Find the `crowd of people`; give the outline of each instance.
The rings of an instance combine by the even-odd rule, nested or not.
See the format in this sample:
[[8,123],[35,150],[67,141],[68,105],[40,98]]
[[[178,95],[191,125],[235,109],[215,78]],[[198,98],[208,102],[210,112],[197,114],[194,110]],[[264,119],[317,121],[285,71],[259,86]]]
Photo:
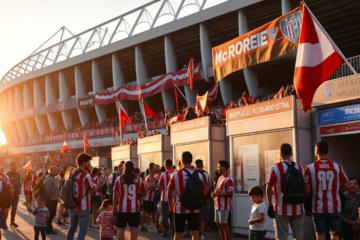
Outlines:
[[[10,227],[18,227],[15,220],[19,196],[23,187],[26,200],[24,204],[34,216],[34,235],[37,240],[40,234],[44,239],[47,234],[58,234],[53,225],[53,220],[57,215],[57,224],[69,224],[66,240],[72,240],[77,232],[77,240],[85,239],[88,227],[100,230],[100,239],[125,239],[125,227],[129,226],[132,240],[137,239],[138,231],[146,232],[152,230],[163,237],[172,237],[176,240],[190,236],[196,240],[210,236],[206,232],[207,226],[218,229],[221,240],[230,240],[230,230],[229,225],[234,187],[232,178],[229,174],[229,163],[224,160],[218,161],[218,167],[211,177],[204,169],[203,160],[193,158],[191,152],[182,152],[181,161],[176,163],[167,158],[161,166],[151,162],[146,172],[142,172],[130,161],[123,161],[110,172],[106,167],[92,167],[90,163],[91,156],[81,152],[76,158],[76,167],[51,165],[47,170],[34,171],[29,169],[22,177],[15,162],[10,163],[10,170],[5,174],[0,172],[1,189],[0,194],[0,228],[7,229],[6,220],[11,211]],[[319,141],[315,146],[316,161],[305,168],[299,164],[292,161],[293,151],[290,144],[284,143],[279,148],[279,162],[270,167],[266,182],[266,201],[262,199],[264,194],[261,186],[254,186],[247,192],[254,204],[249,212],[249,240],[265,239],[266,233],[265,218],[274,218],[275,239],[288,239],[290,225],[294,239],[300,240],[304,239],[304,215],[312,216],[315,232],[318,240],[325,240],[327,235],[333,239],[353,240],[359,238],[360,225],[359,214],[360,206],[359,179],[346,176],[341,166],[328,159],[329,147],[325,141]],[[72,198],[74,203],[69,203]]]

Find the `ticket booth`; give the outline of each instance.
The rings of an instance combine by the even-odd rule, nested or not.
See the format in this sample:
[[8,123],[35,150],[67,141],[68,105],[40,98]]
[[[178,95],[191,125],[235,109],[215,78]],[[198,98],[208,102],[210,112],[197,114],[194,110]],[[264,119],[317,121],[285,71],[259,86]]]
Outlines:
[[314,120],[316,127],[316,141],[324,140],[329,144],[329,159],[341,165],[348,177],[355,177],[360,178],[360,173],[358,170],[360,166],[359,156],[360,128],[360,75],[353,75],[346,77],[324,82],[317,90],[313,99],[312,107],[316,109],[316,115],[314,115]]
[[[232,215],[232,230],[234,234],[243,237],[247,237],[249,226],[248,222],[251,209],[253,204],[250,199],[247,193],[252,186],[259,185],[263,189],[264,193],[263,199],[266,204],[266,177],[271,166],[279,162],[279,148],[282,143],[289,143],[293,148],[293,160],[304,167],[312,162],[312,148],[311,113],[304,114],[300,101],[295,99],[293,96],[273,100],[259,103],[233,109],[227,111],[227,135],[229,139],[231,174],[234,180],[233,214]],[[304,239],[315,239],[311,218],[305,216],[305,224],[304,229],[310,229],[305,232]],[[266,228],[267,232],[266,237],[270,239],[275,239],[275,233],[272,219],[265,215],[266,219]],[[288,239],[293,239],[290,231]]]
[[139,166],[138,161],[137,150],[137,146],[133,145],[125,145],[123,146],[112,147],[111,149],[112,165],[112,168],[117,165],[119,165],[121,161],[132,161],[134,165],[134,167],[138,167]]
[[181,161],[182,153],[186,151],[192,152],[193,160],[193,166],[196,160],[199,159],[203,160],[205,170],[211,175],[217,168],[217,162],[220,160],[225,160],[225,127],[219,127],[211,126],[210,121],[210,117],[204,117],[195,119],[174,124],[171,125],[171,144],[173,148],[173,158],[177,164]]
[[100,157],[96,156],[97,157],[92,157],[92,160],[90,160],[90,163],[92,167],[95,167],[100,168],[101,164],[100,163]]
[[170,143],[170,136],[159,134],[160,135],[155,135],[144,138],[138,139],[138,146],[137,148],[138,160],[140,167],[141,172],[145,172],[148,167],[150,163],[154,163],[163,166],[164,160],[168,158],[172,159],[172,149]]

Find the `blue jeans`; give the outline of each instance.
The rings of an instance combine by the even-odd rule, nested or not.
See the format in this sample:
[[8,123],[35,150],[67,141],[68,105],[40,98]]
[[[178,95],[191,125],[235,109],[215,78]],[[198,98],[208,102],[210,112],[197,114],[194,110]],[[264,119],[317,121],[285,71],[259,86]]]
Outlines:
[[249,230],[249,240],[263,240],[266,234],[266,230]]
[[161,206],[162,222],[163,227],[164,225],[165,231],[167,227],[169,227],[168,221],[169,215],[169,209],[168,202],[163,201],[161,202]]
[[70,222],[68,232],[66,238],[66,240],[73,240],[78,225],[79,223],[79,231],[77,236],[77,240],[84,240],[86,235],[87,230],[87,226],[89,222],[90,214],[90,210],[71,210],[69,209]]
[[34,234],[34,239],[37,240],[39,239],[39,233],[41,233],[42,239],[42,240],[46,240],[46,231],[47,227],[46,226],[42,227],[40,227],[34,226],[35,236]]

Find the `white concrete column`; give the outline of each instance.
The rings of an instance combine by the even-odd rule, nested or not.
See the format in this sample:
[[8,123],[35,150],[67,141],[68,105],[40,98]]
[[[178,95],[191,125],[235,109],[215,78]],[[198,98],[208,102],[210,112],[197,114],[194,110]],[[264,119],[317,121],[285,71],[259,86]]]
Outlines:
[[[113,53],[112,56],[112,65],[113,83],[114,89],[117,89],[126,84],[125,76],[124,75],[119,58],[117,54]],[[127,100],[123,100],[121,101],[120,101],[122,106],[127,113],[128,111],[128,102]],[[117,101],[116,104],[118,113],[119,115],[119,107]]]
[[192,105],[196,103],[196,95],[198,94],[198,90],[197,86],[194,85],[192,90],[191,90],[189,85],[184,85],[185,95],[190,104]]
[[232,82],[231,80],[227,78],[223,78],[219,83],[220,87],[220,90],[223,102],[225,106],[229,105],[232,100],[233,102],[233,93]]
[[[46,105],[47,105],[56,103],[57,97],[57,95],[54,89],[50,76],[46,75],[45,78],[45,87]],[[58,117],[56,113],[47,113],[49,124],[52,131],[56,130],[58,127]]]
[[10,128],[10,129],[12,137],[16,143],[17,142],[20,141],[20,136],[19,136],[17,128],[16,123],[15,121],[10,121],[11,116],[15,114],[15,90],[16,89],[12,88],[7,91],[9,91],[8,98],[9,114],[9,118],[10,124],[9,122]]
[[3,131],[6,139],[8,143],[10,143],[14,142],[10,129],[10,127],[9,123],[7,124],[3,127],[2,128]]
[[[243,69],[246,84],[247,84],[248,91],[253,97],[257,97],[259,95],[258,84],[258,79],[256,71],[248,67],[247,67]],[[239,36],[240,36],[248,32],[249,31],[248,26],[246,14],[244,11],[240,10],[238,12],[238,18]],[[221,84],[220,87],[221,89]]]
[[[24,110],[30,109],[34,107],[33,98],[33,96],[30,90],[30,84],[29,82],[25,82],[23,86],[23,102]],[[33,117],[29,117],[24,119],[25,123],[25,125],[29,138],[32,139],[35,137],[35,130],[36,132],[35,125],[35,118]]]
[[[166,65],[166,72],[168,73],[177,71],[177,61],[175,52],[173,46],[171,37],[167,34],[164,38],[165,61]],[[166,108],[170,111],[174,111],[175,109],[175,97],[174,90],[172,89],[168,89],[166,90],[161,92],[164,106],[164,108]]]
[[9,107],[8,103],[9,97],[8,95],[9,91],[5,91],[2,95],[3,96],[2,100],[4,105],[4,113],[8,118],[8,122],[4,128],[2,128],[4,131],[7,141],[8,142],[12,142],[14,141],[10,130],[10,123],[9,125],[10,118],[9,111]]
[[201,59],[204,75],[204,79],[209,82],[214,82],[214,80],[213,79],[209,79],[207,75],[207,67],[211,67],[212,65],[212,51],[211,44],[207,28],[208,27],[204,24],[206,23],[201,23],[200,26],[200,41],[201,55]]
[[[148,79],[148,73],[145,61],[143,57],[143,53],[141,47],[138,45],[136,45],[135,48],[135,64],[136,72],[137,84],[139,85],[147,83]],[[142,104],[141,100],[138,100],[140,108],[141,110],[142,108]],[[149,106],[149,102],[148,99],[144,99],[145,103]]]
[[[94,95],[97,92],[102,93],[104,89],[104,82],[102,77],[100,73],[100,70],[98,64],[96,60],[93,60],[92,63],[92,82]],[[98,120],[100,124],[104,121],[106,120],[106,106],[104,105],[95,105],[95,109],[97,114]]]
[[[59,88],[60,102],[64,102],[68,100],[70,96],[70,91],[65,75],[63,71],[59,71]],[[63,121],[65,128],[70,127],[70,129],[73,125],[72,119],[73,120],[71,111],[67,110],[69,111],[64,110],[66,111],[61,111],[61,113]]]
[[[75,66],[75,84],[76,98],[78,101],[78,98],[84,98],[86,93],[86,84],[82,77],[82,75],[81,70],[79,66]],[[79,116],[80,120],[82,126],[85,126],[88,122],[89,124],[89,111],[86,109],[82,110],[78,109]]]
[[291,5],[291,4],[290,0],[281,0],[282,11],[282,15],[283,15],[291,11],[292,10]]
[[[34,81],[34,85],[33,89],[34,93],[34,108],[39,107],[41,107],[45,102],[43,95],[40,88],[40,80],[36,79]],[[46,115],[35,115],[35,120],[38,131],[40,135],[45,133],[46,129],[46,123],[47,119]]]
[[[23,85],[19,84],[15,86],[15,112],[18,113],[23,111],[23,91],[22,86]],[[16,122],[17,129],[21,140],[24,141],[28,139],[27,131],[25,125],[24,120],[22,119],[17,119]]]

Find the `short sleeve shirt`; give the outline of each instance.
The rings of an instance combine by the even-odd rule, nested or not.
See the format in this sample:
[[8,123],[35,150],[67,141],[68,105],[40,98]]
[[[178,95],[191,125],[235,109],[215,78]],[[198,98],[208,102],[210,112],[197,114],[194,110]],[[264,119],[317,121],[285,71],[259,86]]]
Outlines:
[[[229,174],[227,174],[220,177],[217,183],[216,190],[216,192],[221,193],[233,192],[233,181]],[[231,211],[232,209],[232,197],[216,196],[214,199],[215,209],[220,210],[227,210]]]
[[[94,187],[90,174],[89,175],[87,172],[83,172],[79,174],[74,178],[73,187],[73,194],[76,200],[76,202],[80,202],[78,204],[74,210],[86,210],[90,209],[90,195],[89,190],[93,189]],[[76,168],[72,174],[79,170],[77,169]]]

